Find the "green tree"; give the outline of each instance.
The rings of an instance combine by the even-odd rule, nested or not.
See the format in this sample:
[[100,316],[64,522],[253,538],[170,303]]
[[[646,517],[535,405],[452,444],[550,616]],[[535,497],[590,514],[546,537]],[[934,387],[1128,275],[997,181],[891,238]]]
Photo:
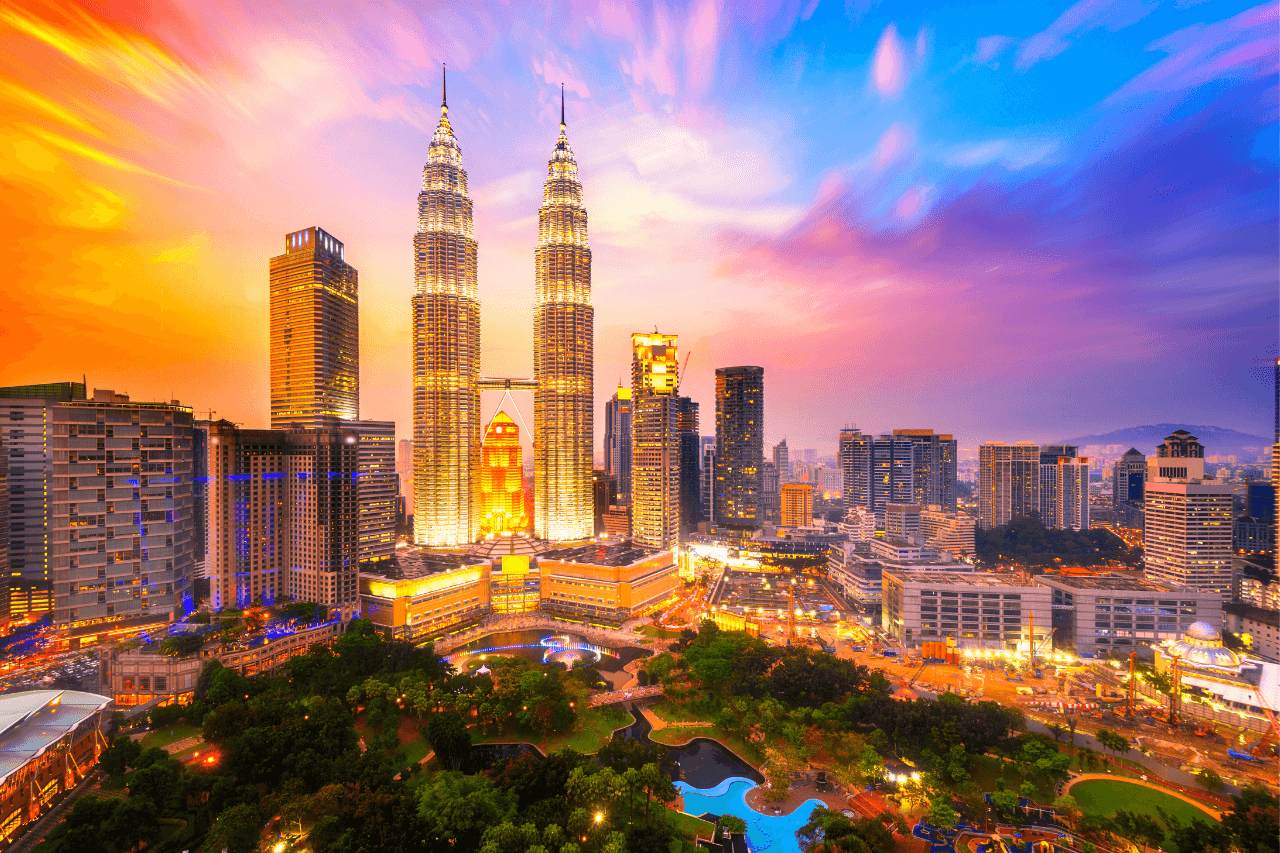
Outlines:
[[1259,784],[1252,784],[1241,791],[1240,795],[1232,797],[1233,808],[1223,817],[1222,824],[1237,849],[1243,853],[1270,853],[1280,848],[1277,837],[1280,832],[1280,814],[1277,799]]
[[959,816],[951,804],[951,797],[949,792],[943,792],[936,795],[931,799],[928,814],[928,821],[935,826],[945,829],[952,829],[959,823]]
[[492,780],[483,776],[468,777],[456,772],[445,771],[438,774],[419,788],[418,801],[418,812],[431,834],[446,841],[456,850],[478,849],[486,828],[514,819],[515,814],[515,796],[498,788]]
[[141,746],[126,735],[118,735],[112,742],[111,746],[104,750],[99,760],[101,769],[110,776],[116,777],[121,776],[126,772],[127,768],[135,764],[142,752]]
[[1209,767],[1205,767],[1196,774],[1198,781],[1208,790],[1214,792],[1220,791],[1224,787],[1224,782],[1222,778],[1216,771]]
[[1005,790],[997,790],[991,794],[990,800],[992,807],[1006,817],[1010,816],[1017,810],[1019,799],[1017,794],[1011,791]]
[[472,743],[471,734],[462,718],[456,712],[442,712],[432,716],[425,728],[424,737],[435,752],[437,760],[441,766],[454,771],[459,771],[464,767],[469,756]]

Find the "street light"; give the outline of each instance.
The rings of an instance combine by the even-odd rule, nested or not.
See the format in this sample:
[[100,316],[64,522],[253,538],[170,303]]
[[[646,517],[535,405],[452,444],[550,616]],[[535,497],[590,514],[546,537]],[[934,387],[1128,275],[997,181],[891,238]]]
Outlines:
[[605,814],[601,811],[597,811],[595,815],[595,823],[598,824],[602,823]]

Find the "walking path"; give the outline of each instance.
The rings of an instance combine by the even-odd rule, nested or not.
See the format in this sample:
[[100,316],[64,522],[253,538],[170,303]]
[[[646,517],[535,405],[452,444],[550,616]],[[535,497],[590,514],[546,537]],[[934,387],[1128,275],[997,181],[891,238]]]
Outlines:
[[1141,779],[1129,779],[1107,774],[1081,774],[1071,779],[1064,787],[1064,792],[1069,794],[1072,787],[1081,782],[1092,780],[1105,780],[1113,782],[1122,782],[1144,786],[1170,795],[1207,812],[1216,819],[1220,821],[1222,817],[1222,813],[1203,802],[1172,788],[1161,785],[1157,785]]
[[654,697],[662,694],[663,690],[661,684],[644,687],[639,687],[606,693],[596,694],[589,698],[589,707],[593,708],[615,703]]
[[444,656],[475,639],[496,632],[544,629],[582,635],[592,642],[604,645],[623,645],[642,646],[652,642],[651,638],[636,633],[631,629],[651,620],[637,619],[626,621],[617,629],[603,628],[565,620],[542,614],[526,614],[517,616],[499,615],[486,618],[474,627],[455,635],[451,635],[436,643],[434,647],[437,654]]
[[658,716],[646,705],[637,705],[638,710],[651,725],[654,732],[668,727],[677,728],[709,728],[714,726],[713,722],[699,721],[671,722],[669,723]]

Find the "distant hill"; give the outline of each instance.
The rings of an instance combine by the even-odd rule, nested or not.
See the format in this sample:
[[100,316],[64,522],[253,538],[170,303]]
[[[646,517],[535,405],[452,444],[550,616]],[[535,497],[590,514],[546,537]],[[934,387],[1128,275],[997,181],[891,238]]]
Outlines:
[[1165,423],[1126,428],[1099,435],[1089,435],[1064,440],[1060,443],[1077,445],[1081,447],[1092,445],[1123,445],[1133,447],[1147,455],[1152,455],[1156,447],[1161,444],[1166,436],[1179,429],[1184,429],[1198,437],[1209,455],[1238,456],[1242,461],[1249,460],[1261,455],[1270,442],[1265,438],[1211,425]]

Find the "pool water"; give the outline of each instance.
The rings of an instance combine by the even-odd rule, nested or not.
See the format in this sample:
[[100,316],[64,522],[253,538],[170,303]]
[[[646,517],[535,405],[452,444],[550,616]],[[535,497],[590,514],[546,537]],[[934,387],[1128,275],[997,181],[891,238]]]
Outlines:
[[813,809],[825,805],[821,800],[815,798],[808,800],[788,815],[776,816],[759,814],[745,803],[746,792],[756,787],[756,782],[740,777],[730,777],[712,789],[695,789],[682,781],[674,783],[683,797],[685,813],[696,816],[706,813],[737,816],[745,821],[748,845],[752,851],[776,851],[780,853],[798,853],[799,847],[795,834],[798,829],[806,824]]

